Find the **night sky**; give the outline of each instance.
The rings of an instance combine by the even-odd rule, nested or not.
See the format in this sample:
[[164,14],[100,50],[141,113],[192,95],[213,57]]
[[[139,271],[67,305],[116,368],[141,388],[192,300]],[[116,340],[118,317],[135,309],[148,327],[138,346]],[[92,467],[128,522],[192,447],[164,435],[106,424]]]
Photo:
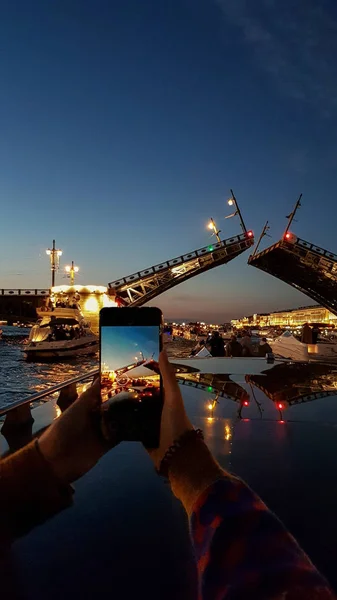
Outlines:
[[[143,355],[144,359],[150,360],[153,354],[154,360],[158,361],[159,357],[159,333],[158,326],[149,326],[145,327],[137,326],[125,326],[115,327],[103,326],[101,332],[101,361],[106,365],[109,370],[115,370],[122,367],[136,362],[142,359],[141,352]],[[132,374],[137,374],[139,370],[134,370]]]
[[[212,215],[226,238],[241,232],[237,219],[224,220],[230,188],[234,189],[247,224],[258,236],[267,218],[270,222],[273,241],[279,239],[298,194],[303,191],[302,208],[292,230],[302,237],[337,253],[335,193],[337,186],[337,5],[334,1],[298,0],[58,0],[52,3],[45,0],[2,0],[0,18],[0,199],[0,287],[48,287],[50,279],[45,251],[54,237],[64,253],[63,266],[72,260],[81,267],[78,283],[103,284],[212,242],[206,223]],[[220,321],[257,312],[310,304],[306,297],[282,283],[246,265],[248,252],[235,261],[171,290],[154,302],[162,308],[166,318],[195,318]],[[58,283],[67,283],[59,273]]]

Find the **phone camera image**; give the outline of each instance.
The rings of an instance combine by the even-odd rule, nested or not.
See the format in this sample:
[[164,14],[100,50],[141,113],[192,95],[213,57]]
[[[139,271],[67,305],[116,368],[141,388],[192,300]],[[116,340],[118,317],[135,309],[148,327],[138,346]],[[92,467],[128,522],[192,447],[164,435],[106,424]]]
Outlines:
[[162,395],[160,371],[159,372],[160,330],[158,325],[141,326],[137,325],[115,326],[101,325],[101,385],[103,424],[103,434],[106,439],[112,439],[117,441],[130,440],[142,441],[146,447],[157,447],[159,443],[160,423],[162,407]]

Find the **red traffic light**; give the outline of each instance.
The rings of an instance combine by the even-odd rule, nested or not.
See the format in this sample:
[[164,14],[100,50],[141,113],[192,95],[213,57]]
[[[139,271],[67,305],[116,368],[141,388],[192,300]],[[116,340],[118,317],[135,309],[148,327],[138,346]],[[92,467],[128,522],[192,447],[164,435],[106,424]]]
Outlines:
[[253,237],[253,231],[249,230],[247,233],[248,237]]
[[249,401],[247,400],[246,399],[243,403],[244,406],[249,406]]
[[280,410],[284,409],[284,407],[283,403],[278,403],[278,405],[277,405],[279,410]]

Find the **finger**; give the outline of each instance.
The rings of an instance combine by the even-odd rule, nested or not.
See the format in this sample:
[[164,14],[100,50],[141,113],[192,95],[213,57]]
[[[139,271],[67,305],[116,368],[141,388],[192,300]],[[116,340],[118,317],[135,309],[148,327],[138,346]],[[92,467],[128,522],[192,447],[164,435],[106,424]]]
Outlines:
[[80,396],[76,402],[80,403],[85,406],[89,409],[93,409],[98,407],[102,403],[101,397],[100,380],[96,379],[92,385]]
[[159,357],[159,361],[160,371],[163,379],[164,389],[168,392],[180,395],[180,391],[176,377],[175,373],[169,361],[165,350],[160,353]]

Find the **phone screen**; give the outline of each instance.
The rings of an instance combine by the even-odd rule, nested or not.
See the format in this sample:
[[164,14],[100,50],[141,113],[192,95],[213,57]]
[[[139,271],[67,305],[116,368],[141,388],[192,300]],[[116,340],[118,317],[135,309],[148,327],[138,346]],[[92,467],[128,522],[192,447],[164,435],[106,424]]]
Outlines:
[[162,406],[162,384],[159,370],[160,334],[160,325],[107,325],[101,324],[100,332],[101,342],[100,366],[101,376],[101,391],[106,425],[118,441],[127,440],[138,440],[143,442],[145,446],[154,448],[159,446],[160,425]]

